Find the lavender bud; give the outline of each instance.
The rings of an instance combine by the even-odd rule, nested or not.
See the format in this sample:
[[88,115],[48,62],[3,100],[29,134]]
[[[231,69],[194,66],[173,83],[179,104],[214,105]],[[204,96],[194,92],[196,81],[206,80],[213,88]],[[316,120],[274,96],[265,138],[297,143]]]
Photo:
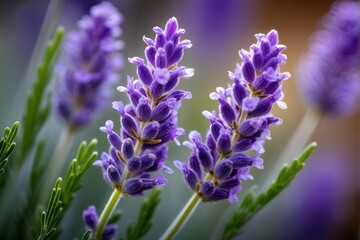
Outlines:
[[108,135],[108,139],[110,143],[116,150],[120,150],[121,148],[121,143],[122,145],[121,141],[120,136],[114,132],[112,132],[112,133]]
[[185,182],[189,185],[188,186],[194,190],[196,189],[196,187],[198,180],[197,174],[191,169],[189,169],[185,163],[178,161],[174,161],[174,165],[178,168],[183,172]]
[[123,142],[121,151],[126,160],[128,160],[132,158],[133,158],[134,154],[134,146],[133,142],[130,138],[126,138]]
[[220,98],[219,97],[220,107],[220,111],[223,118],[229,125],[232,125],[235,120],[235,113],[231,105],[226,101]]
[[176,19],[176,18],[173,17],[169,19],[165,26],[165,34],[166,40],[170,40],[171,37],[175,34],[178,29],[178,23]]
[[253,56],[252,62],[254,67],[257,71],[262,69],[264,61],[263,56],[263,55],[259,49],[257,47],[257,51],[256,49],[255,52]]
[[164,34],[158,31],[156,35],[155,42],[155,47],[158,49],[164,47],[166,40],[164,35],[162,35]]
[[229,152],[231,149],[231,136],[227,133],[222,133],[218,139],[217,143],[217,147],[220,152],[224,154]]
[[191,156],[189,158],[189,165],[192,170],[196,173],[200,180],[202,177],[202,173],[199,161],[196,155],[197,154],[191,154]]
[[158,68],[165,68],[167,67],[166,58],[166,53],[164,49],[165,48],[158,48],[157,52],[155,56],[155,66]]
[[96,212],[96,207],[94,206],[90,206],[85,210],[83,211],[83,215],[82,215],[84,223],[85,223],[87,227],[93,230],[95,230],[98,224],[98,216]]
[[144,184],[143,183],[140,179],[134,178],[127,180],[124,185],[124,192],[131,195],[133,194],[137,194],[137,193],[141,192],[142,189]]
[[165,86],[157,81],[155,81],[151,84],[150,89],[150,94],[153,99],[157,99],[161,97],[165,91]]
[[260,130],[261,130],[262,127],[264,122],[262,119],[258,118],[252,118],[254,119],[249,119],[244,121],[239,127],[239,129],[238,129],[240,134],[248,137],[252,136]]
[[240,168],[248,166],[250,166],[252,162],[252,159],[248,156],[242,153],[236,153],[232,155],[231,155],[229,159],[232,163],[233,168],[237,169]]
[[[179,81],[179,79],[178,74],[172,74],[167,82],[165,86],[165,90],[166,92],[171,90],[176,87]],[[182,91],[180,90],[177,90],[174,92],[178,91]]]
[[217,178],[222,179],[229,177],[233,169],[233,165],[232,161],[226,159],[222,161],[216,165],[214,171]]
[[253,66],[251,62],[249,61],[245,61],[242,67],[242,72],[245,79],[246,80],[250,83],[252,83],[254,81],[255,77],[255,71]]
[[125,114],[125,116],[123,116],[121,120],[123,129],[125,133],[126,133],[130,136],[132,136],[132,131],[137,132],[137,126],[136,122],[133,117],[132,118],[129,114]]
[[157,122],[150,122],[145,126],[143,130],[142,137],[143,139],[150,140],[155,139],[159,132],[159,130],[160,124]]
[[135,172],[140,170],[141,164],[138,157],[135,157],[131,158],[131,159],[127,161],[127,167],[130,172]]
[[256,117],[265,115],[269,113],[272,107],[273,102],[270,98],[266,98],[259,101],[259,102],[254,110],[249,112],[248,114],[253,117]]
[[213,160],[209,150],[205,145],[202,145],[198,146],[198,151],[197,156],[201,164],[204,168],[208,170],[212,170],[213,168]]
[[153,110],[153,120],[160,122],[166,118],[170,113],[170,109],[171,111],[169,104],[166,102],[162,102],[156,106]]
[[151,154],[147,154],[140,157],[139,160],[141,164],[140,170],[143,171],[153,166],[154,162],[156,158],[156,156],[154,154],[150,153]]
[[216,189],[218,190],[215,190],[213,194],[207,199],[210,201],[216,201],[226,199],[229,197],[229,191],[221,189]]
[[148,102],[148,101],[144,99],[145,100],[141,100],[139,104],[137,106],[137,111],[136,109],[137,115],[142,121],[146,122],[150,120],[152,116],[152,112],[151,107]]
[[104,230],[102,234],[102,238],[100,239],[105,240],[110,240],[114,238],[117,232],[118,228],[119,227],[115,224],[111,224],[106,226],[105,226]]
[[143,61],[142,61],[138,63],[137,73],[139,78],[145,85],[150,86],[153,81],[153,79],[151,71],[148,66],[145,65]]
[[236,104],[240,107],[242,106],[242,102],[243,100],[247,95],[246,89],[241,85],[239,84],[235,84],[233,88],[233,92],[234,98],[236,102]]
[[249,150],[252,146],[256,140],[257,139],[251,138],[240,138],[237,142],[233,147],[233,149],[235,152],[239,152]]
[[184,51],[183,48],[179,47],[176,47],[174,51],[172,53],[171,58],[170,56],[167,60],[169,66],[171,66],[176,63],[180,61],[182,59]]
[[108,169],[107,167],[107,176],[109,180],[112,184],[119,184],[121,181],[121,176],[117,168],[112,165],[109,165]]
[[145,54],[146,58],[150,64],[154,67],[155,67],[155,59],[156,51],[155,47],[151,46],[149,48],[148,46],[145,50]]
[[210,129],[212,135],[215,141],[216,140],[217,140],[220,134],[220,130],[224,127],[220,124],[221,123],[215,122],[211,124]]
[[240,182],[239,179],[232,179],[224,181],[219,185],[219,188],[221,188],[229,190],[237,186],[239,186]]
[[207,197],[210,197],[215,191],[215,185],[210,181],[206,181],[201,184],[200,189],[201,193]]

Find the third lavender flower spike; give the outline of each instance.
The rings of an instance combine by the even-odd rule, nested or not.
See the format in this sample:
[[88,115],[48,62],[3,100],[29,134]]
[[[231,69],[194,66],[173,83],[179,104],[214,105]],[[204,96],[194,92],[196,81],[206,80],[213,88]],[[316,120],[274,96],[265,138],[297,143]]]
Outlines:
[[302,59],[299,65],[298,72],[301,92],[307,102],[322,113],[336,116],[350,114],[355,111],[359,104],[360,94],[360,3],[353,1],[340,1],[334,3],[330,11],[323,20],[323,30],[317,32],[311,39],[309,52]]
[[99,111],[109,99],[109,86],[118,80],[118,72],[124,63],[122,57],[117,51],[122,48],[123,44],[118,38],[122,32],[119,25],[122,21],[123,17],[111,3],[107,2],[103,2],[91,8],[89,16],[84,16],[78,23],[79,31],[70,33],[67,42],[65,46],[68,57],[72,67],[64,67],[64,73],[56,94],[55,104],[59,114],[68,124],[71,129],[76,129],[90,122],[93,118],[95,113]]
[[280,72],[280,66],[286,62],[286,55],[281,53],[286,47],[278,43],[278,32],[272,29],[268,34],[256,34],[257,43],[252,45],[249,51],[242,49],[239,53],[243,63],[237,65],[235,71],[228,74],[233,83],[225,89],[220,87],[214,93],[210,94],[210,98],[219,102],[219,113],[206,111],[202,112],[209,121],[210,127],[204,142],[199,132],[193,131],[189,134],[190,141],[183,143],[192,149],[188,164],[178,161],[173,162],[183,172],[185,181],[203,201],[215,201],[227,199],[232,203],[237,201],[237,195],[241,188],[241,180],[253,179],[249,173],[250,167],[263,168],[263,160],[259,157],[264,151],[263,146],[265,139],[270,139],[270,131],[269,126],[273,124],[278,125],[283,121],[270,113],[274,102],[282,108],[286,108],[286,104],[282,100],[284,95],[282,91],[282,81],[290,77],[289,72]]
[[184,49],[192,46],[189,40],[179,40],[185,31],[178,27],[177,19],[173,17],[167,22],[164,30],[158,27],[153,28],[156,35],[154,40],[144,37],[144,41],[148,46],[145,51],[146,59],[135,57],[128,60],[137,65],[138,80],[128,76],[127,86],[117,88],[121,92],[125,92],[131,103],[114,102],[113,107],[119,112],[122,126],[119,134],[114,131],[111,119],[100,130],[106,133],[111,146],[108,154],[103,152],[102,159],[95,164],[102,166],[105,179],[116,189],[125,195],[131,195],[136,196],[141,195],[143,191],[166,184],[166,180],[161,174],[152,179],[151,173],[161,170],[168,172],[173,171],[165,165],[168,150],[165,143],[175,140],[179,136],[184,135],[184,129],[177,127],[177,112],[182,100],[191,98],[191,93],[181,90],[175,90],[180,78],[190,78],[193,74],[193,69],[177,65],[183,57]]

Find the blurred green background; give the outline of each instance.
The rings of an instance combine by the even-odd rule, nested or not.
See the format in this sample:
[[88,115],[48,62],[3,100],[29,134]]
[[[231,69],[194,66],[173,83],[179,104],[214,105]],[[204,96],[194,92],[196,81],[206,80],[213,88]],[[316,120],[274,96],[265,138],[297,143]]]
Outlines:
[[[254,0],[185,0],[181,1],[167,0],[133,0],[129,1],[112,1],[124,16],[122,39],[126,45],[122,52],[125,59],[135,56],[143,57],[145,45],[141,40],[143,35],[153,38],[152,26],[163,27],[170,16],[176,16],[181,27],[186,29],[185,38],[192,40],[193,48],[186,50],[182,64],[195,69],[195,75],[191,79],[182,81],[178,87],[192,92],[193,98],[184,102],[179,112],[179,125],[189,132],[194,129],[205,135],[208,124],[201,114],[203,110],[217,109],[217,104],[207,96],[218,86],[226,86],[230,81],[227,76],[227,71],[233,71],[239,60],[238,51],[242,48],[248,49],[249,45],[255,42],[254,34],[275,29],[279,32],[281,44],[286,45],[287,63],[281,70],[291,72],[292,77],[284,83],[285,100],[288,105],[287,111],[275,108],[273,113],[284,120],[283,126],[272,128],[272,140],[266,143],[265,162],[265,170],[251,169],[256,180],[243,183],[244,191],[254,184],[262,186],[268,174],[308,107],[297,93],[296,71],[299,58],[307,51],[309,36],[319,28],[322,17],[329,9],[333,1],[325,0],[318,1]],[[261,212],[245,227],[242,239],[355,239],[359,237],[360,194],[359,163],[360,115],[356,112],[353,116],[341,118],[323,118],[311,139],[318,141],[318,147],[305,168],[292,185]],[[36,0],[28,1],[0,1],[0,130],[20,119],[24,109],[26,95],[34,79],[36,63],[39,59],[39,51],[33,51],[50,1]],[[84,230],[80,214],[88,205],[93,204],[101,211],[111,192],[111,188],[103,181],[100,169],[92,166],[85,176],[83,187],[62,222],[63,232],[61,239],[80,237]],[[224,202],[201,204],[193,216],[177,237],[179,239],[212,239],[220,230],[237,205]],[[156,212],[154,226],[145,239],[157,239],[175,217],[192,193],[184,184],[180,172],[174,168],[175,174],[168,176],[169,183],[164,189],[160,205]],[[60,1],[64,8],[59,7],[51,17],[49,23],[52,34],[55,25],[62,24],[67,31],[76,30],[76,21],[83,15],[88,13],[90,7],[101,1],[89,0]],[[105,135],[98,130],[107,119],[112,119],[119,128],[118,115],[109,105],[108,109],[100,114],[93,123],[78,133],[68,156],[68,162],[73,158],[80,141],[98,138],[97,152],[107,151],[108,145]],[[142,198],[122,199],[118,207],[122,209],[124,214],[120,222],[120,235],[124,236],[126,224],[136,219]],[[48,147],[54,147],[64,125],[54,112],[39,137],[49,141]],[[171,143],[168,163],[171,167],[173,159],[186,161],[190,150]],[[116,85],[125,85],[126,75],[136,75],[136,68],[126,61],[120,75],[123,80]],[[113,100],[125,99],[114,87]],[[25,202],[25,192],[18,192],[18,198]],[[58,80],[54,75],[52,86],[53,90]],[[298,238],[303,235],[309,233],[308,238]],[[53,150],[49,148],[48,152],[49,158]],[[30,65],[32,55],[34,64]],[[181,141],[188,139],[184,136]]]

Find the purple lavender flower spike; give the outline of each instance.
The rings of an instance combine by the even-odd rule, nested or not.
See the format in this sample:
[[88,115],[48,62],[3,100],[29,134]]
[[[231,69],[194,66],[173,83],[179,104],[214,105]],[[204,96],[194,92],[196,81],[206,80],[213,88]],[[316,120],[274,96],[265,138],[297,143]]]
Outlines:
[[[204,143],[199,132],[193,131],[188,135],[190,140],[183,143],[192,150],[188,164],[177,161],[173,164],[183,172],[185,181],[203,201],[215,201],[227,199],[232,203],[238,200],[237,195],[241,189],[241,181],[253,179],[249,173],[250,167],[263,168],[263,160],[259,157],[264,151],[263,145],[266,139],[270,139],[269,125],[273,124],[277,125],[281,124],[281,120],[273,116],[270,112],[275,102],[279,107],[286,108],[286,104],[282,100],[284,95],[282,91],[282,81],[287,79],[291,74],[280,72],[280,65],[285,63],[286,57],[282,52],[286,47],[278,44],[278,33],[273,29],[267,34],[256,34],[257,42],[250,47],[249,51],[243,50],[239,52],[243,64],[238,64],[234,72],[230,72],[229,77],[234,83],[226,89],[218,87],[215,92],[210,94],[211,99],[218,101],[219,105],[219,113],[204,111],[203,114],[211,123]],[[245,151],[252,150],[250,153]]]
[[109,88],[118,78],[117,73],[123,64],[122,56],[117,51],[122,48],[123,43],[117,39],[121,33],[119,25],[122,21],[123,17],[111,3],[103,2],[91,8],[89,16],[84,16],[78,23],[79,31],[70,33],[65,48],[70,62],[69,67],[63,67],[62,79],[55,95],[55,105],[58,113],[67,123],[72,130],[76,129],[89,123],[100,110],[105,106],[109,99]]
[[[165,165],[168,149],[165,144],[170,141],[176,141],[177,137],[184,135],[184,129],[177,127],[177,111],[181,105],[182,100],[191,98],[191,93],[175,89],[180,78],[190,78],[194,70],[178,65],[183,56],[184,49],[191,47],[190,41],[179,39],[186,32],[178,26],[177,19],[171,18],[167,23],[164,30],[158,27],[153,28],[156,35],[154,40],[144,37],[144,41],[148,46],[145,51],[146,59],[134,57],[128,60],[137,66],[137,79],[128,77],[126,86],[117,87],[119,91],[127,94],[130,103],[113,102],[113,108],[119,112],[121,125],[120,133],[114,133],[113,121],[108,121],[100,129],[107,134],[111,145],[109,154],[103,153],[102,160],[96,162],[96,165],[102,167],[104,178],[114,188],[127,196],[141,196],[147,190],[165,185],[167,181],[162,175],[158,175],[159,171],[172,173],[171,169]],[[194,176],[189,176],[189,182],[196,184],[197,172],[191,172]]]
[[[94,206],[89,206],[88,209],[84,210],[83,213],[83,220],[85,224],[87,229],[91,229],[92,230],[92,234],[94,233],[98,224],[98,219],[99,219],[98,215],[96,211],[96,207]],[[108,240],[113,239],[117,232],[118,227],[117,226],[116,224],[110,224],[106,226],[105,226],[103,234],[101,239],[106,240]]]
[[323,29],[314,34],[310,43],[309,51],[301,60],[298,69],[299,83],[302,96],[305,96],[305,101],[313,107],[322,113],[334,116],[348,115],[354,112],[359,105],[360,91],[360,7],[360,3],[355,1],[339,1],[333,4],[330,11],[323,21]]

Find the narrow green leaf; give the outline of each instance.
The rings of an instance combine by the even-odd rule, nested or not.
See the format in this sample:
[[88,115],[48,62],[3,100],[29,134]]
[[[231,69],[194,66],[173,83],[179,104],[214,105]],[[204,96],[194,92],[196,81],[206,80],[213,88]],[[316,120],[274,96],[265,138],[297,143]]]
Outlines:
[[11,129],[7,127],[6,127],[4,131],[4,135],[5,136],[0,139],[0,175],[5,172],[5,167],[8,162],[8,159],[13,152],[16,146],[16,144],[14,141],[17,131],[19,123],[17,121],[12,125]]
[[58,28],[58,29],[53,40],[49,42],[43,56],[42,60],[38,66],[37,76],[34,82],[31,90],[28,96],[23,116],[22,138],[21,145],[21,151],[16,161],[18,167],[22,165],[26,156],[31,149],[33,145],[32,143],[35,141],[39,132],[49,115],[51,107],[51,97],[44,97],[48,85],[51,79],[52,73],[54,66],[54,62],[59,51],[60,45],[64,32],[63,28]]
[[86,231],[83,235],[81,239],[82,240],[88,240],[89,239],[92,232],[90,229]]
[[120,210],[116,210],[109,219],[108,222],[108,224],[113,224],[120,220],[121,216],[122,216],[122,212]]
[[128,225],[127,230],[127,238],[125,239],[131,240],[142,239],[140,238],[144,237],[151,228],[153,223],[152,219],[156,209],[160,201],[161,190],[157,188],[156,188],[151,191],[149,196],[143,203],[140,210],[139,216],[136,223],[134,225],[130,224]]
[[41,215],[41,219],[40,234],[38,239],[41,240],[50,239],[53,234],[55,233],[57,224],[61,218],[63,212],[62,203],[60,199],[62,190],[61,187],[62,183],[62,179],[58,178],[51,193],[46,210],[47,211],[43,211]]
[[230,221],[226,225],[222,234],[221,239],[226,240],[231,239],[240,233],[242,228],[254,215],[286,188],[295,177],[298,172],[304,167],[305,162],[316,147],[316,143],[312,143],[305,149],[301,156],[294,160],[290,166],[285,165],[274,182],[271,185],[268,190],[262,193],[255,199],[255,189],[250,189],[245,195],[244,200],[240,205],[238,209],[233,215]]

